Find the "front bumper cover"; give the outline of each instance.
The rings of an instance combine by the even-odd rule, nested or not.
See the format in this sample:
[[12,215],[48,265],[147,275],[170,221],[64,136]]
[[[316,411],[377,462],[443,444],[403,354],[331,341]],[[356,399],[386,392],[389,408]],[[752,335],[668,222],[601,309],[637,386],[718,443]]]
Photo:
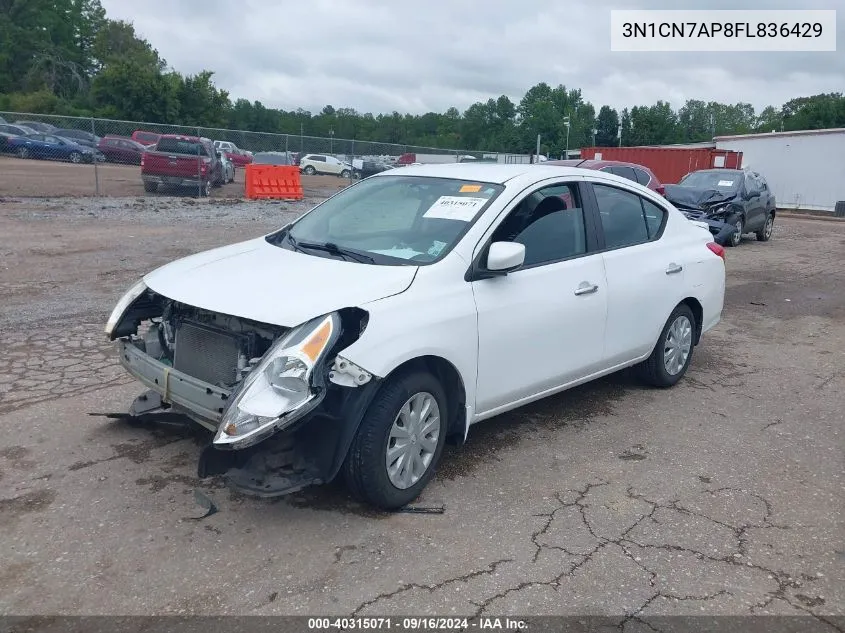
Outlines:
[[[223,474],[232,486],[246,493],[262,496],[278,496],[293,493],[307,486],[329,482],[337,475],[343,463],[366,410],[382,382],[374,376],[368,383],[355,387],[343,387],[332,384],[321,393],[314,406],[302,411],[296,419],[287,418],[290,425],[258,443],[239,450],[220,448],[210,442],[201,452],[197,475],[202,478]],[[121,363],[128,372],[160,397],[162,401],[212,431],[216,431],[232,392],[187,375],[151,357],[127,340],[120,339],[118,343]]]

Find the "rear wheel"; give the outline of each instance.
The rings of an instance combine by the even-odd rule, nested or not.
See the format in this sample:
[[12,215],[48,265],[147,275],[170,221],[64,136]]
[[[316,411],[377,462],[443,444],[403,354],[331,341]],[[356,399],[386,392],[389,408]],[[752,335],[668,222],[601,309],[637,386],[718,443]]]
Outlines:
[[771,212],[767,217],[764,226],[760,231],[756,232],[756,237],[758,241],[764,242],[769,241],[773,232],[774,216]]
[[158,191],[158,183],[152,182],[144,182],[144,188],[145,192],[152,193],[154,193]]
[[309,165],[305,167],[304,172],[307,175],[311,176],[316,174],[316,171],[314,167],[310,165]]
[[22,159],[26,159],[29,158],[29,152],[28,148],[24,147],[20,147],[17,151],[17,156]]
[[211,193],[212,184],[210,180],[202,182],[201,184],[199,193],[201,197],[209,197]]
[[341,177],[344,179],[349,179],[350,177],[350,172],[349,170],[345,170],[341,173]]
[[676,384],[685,374],[691,361],[694,349],[694,339],[696,328],[695,316],[687,304],[680,304],[674,310],[668,319],[663,329],[650,357],[638,366],[641,378],[647,383],[657,387],[670,387]]
[[429,482],[442,455],[448,417],[447,401],[440,383],[429,373],[410,373],[390,379],[382,388],[368,409],[355,437],[344,465],[344,474],[348,486],[356,497],[376,507],[387,510],[398,509],[413,501]]

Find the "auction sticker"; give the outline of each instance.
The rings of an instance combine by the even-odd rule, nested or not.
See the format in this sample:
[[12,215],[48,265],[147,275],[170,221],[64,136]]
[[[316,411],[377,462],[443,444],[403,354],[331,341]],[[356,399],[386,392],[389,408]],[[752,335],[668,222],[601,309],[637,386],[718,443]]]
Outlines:
[[466,222],[471,221],[475,216],[485,205],[489,200],[485,198],[476,197],[442,196],[424,213],[423,217],[456,220]]

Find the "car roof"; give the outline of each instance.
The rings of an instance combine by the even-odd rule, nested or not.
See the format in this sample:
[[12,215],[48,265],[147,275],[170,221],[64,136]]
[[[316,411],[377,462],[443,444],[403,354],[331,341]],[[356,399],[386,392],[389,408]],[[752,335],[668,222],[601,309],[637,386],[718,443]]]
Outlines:
[[651,171],[646,165],[624,161],[609,160],[581,159],[569,159],[565,160],[549,161],[544,164],[578,167],[585,169],[599,169],[606,166],[625,166],[633,168],[638,168],[649,172]]
[[554,166],[542,164],[508,164],[486,163],[459,163],[409,165],[396,168],[384,173],[384,175],[415,175],[431,177],[452,178],[502,184],[514,178],[527,174],[535,175],[538,181],[547,178],[558,176],[575,176],[584,175],[582,171],[568,166]]

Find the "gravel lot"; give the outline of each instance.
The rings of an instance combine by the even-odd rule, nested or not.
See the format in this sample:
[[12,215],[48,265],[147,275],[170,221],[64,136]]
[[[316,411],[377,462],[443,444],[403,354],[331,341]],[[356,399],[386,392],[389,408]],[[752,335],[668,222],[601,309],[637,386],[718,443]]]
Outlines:
[[[0,196],[53,197],[76,196],[94,196],[99,180],[99,193],[103,196],[117,197],[134,196],[155,198],[172,196],[174,192],[164,190],[160,193],[145,193],[140,174],[140,167],[107,163],[97,165],[97,175],[92,164],[77,165],[55,161],[37,160],[23,160],[7,156],[0,156]],[[305,195],[326,195],[349,183],[335,176],[303,176],[302,182]],[[244,192],[244,169],[236,169],[235,182],[212,190],[211,198],[241,198]],[[181,194],[189,196],[197,192],[185,189]]]
[[[769,244],[750,239],[728,253],[729,285],[723,322],[697,348],[688,378],[669,392],[642,388],[625,372],[476,426],[463,449],[451,448],[419,504],[445,506],[444,514],[376,514],[351,501],[340,484],[317,488],[280,500],[255,500],[194,476],[202,433],[163,424],[142,429],[91,414],[125,411],[142,388],[122,373],[101,331],[114,300],[140,275],[179,256],[262,234],[308,208],[309,202],[289,204],[141,197],[106,199],[5,199],[0,204],[0,520],[0,614],[590,614],[614,616],[630,630],[649,615],[814,615],[812,630],[841,630],[845,606],[843,523],[843,406],[845,402],[845,222],[781,219]],[[195,490],[213,498],[220,512],[202,520]]]

